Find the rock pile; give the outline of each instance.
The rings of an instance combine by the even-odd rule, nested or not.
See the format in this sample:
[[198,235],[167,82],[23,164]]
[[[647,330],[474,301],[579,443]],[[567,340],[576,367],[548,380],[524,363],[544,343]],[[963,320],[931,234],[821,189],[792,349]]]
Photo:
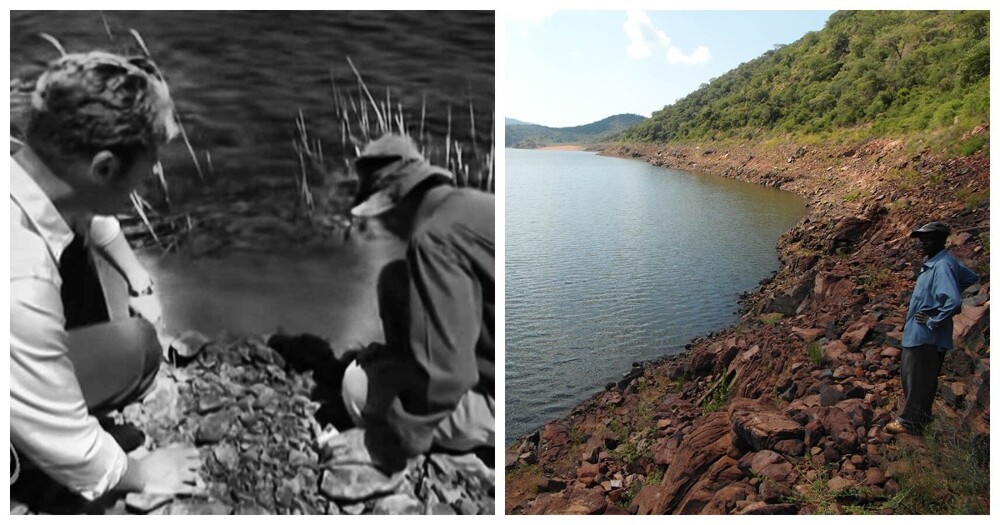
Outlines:
[[493,514],[495,473],[474,455],[427,454],[410,459],[405,469],[388,476],[370,465],[343,463],[327,459],[320,442],[336,430],[331,425],[321,426],[323,405],[313,399],[318,389],[313,374],[296,372],[281,355],[258,337],[211,341],[193,334],[185,334],[174,365],[163,364],[156,388],[143,403],[127,407],[122,417],[147,432],[147,447],[154,448],[173,443],[195,443],[204,459],[199,493],[189,497],[167,498],[139,494],[75,510],[88,512],[160,514]]

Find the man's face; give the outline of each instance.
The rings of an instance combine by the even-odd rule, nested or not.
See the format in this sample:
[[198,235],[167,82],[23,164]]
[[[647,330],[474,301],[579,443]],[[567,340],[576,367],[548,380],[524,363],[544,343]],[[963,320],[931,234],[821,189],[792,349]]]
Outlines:
[[156,163],[156,151],[148,151],[135,156],[129,164],[121,163],[115,168],[115,172],[105,176],[93,177],[96,187],[92,193],[93,197],[91,201],[95,213],[102,214],[112,214],[121,210],[126,204],[129,194],[139,188],[144,180],[150,176]]
[[920,245],[922,253],[927,257],[933,256],[944,247],[944,240],[940,234],[932,233],[928,233],[917,236],[917,239]]

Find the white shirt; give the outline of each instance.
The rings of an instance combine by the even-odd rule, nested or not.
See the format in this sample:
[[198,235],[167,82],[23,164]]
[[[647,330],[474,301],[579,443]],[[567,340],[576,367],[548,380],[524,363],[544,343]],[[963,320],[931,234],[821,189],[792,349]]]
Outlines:
[[38,185],[15,160],[11,157],[10,182],[11,270],[10,281],[10,429],[11,441],[17,451],[59,483],[89,499],[94,499],[117,485],[127,469],[127,457],[121,448],[89,413],[67,349],[67,335],[60,289],[62,283],[58,267],[59,258],[74,236],[71,229]]

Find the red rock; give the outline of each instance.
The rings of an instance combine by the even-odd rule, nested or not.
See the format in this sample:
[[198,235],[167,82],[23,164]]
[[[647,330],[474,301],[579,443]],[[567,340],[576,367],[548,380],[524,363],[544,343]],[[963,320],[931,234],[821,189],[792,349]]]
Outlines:
[[763,450],[756,453],[751,460],[751,468],[754,473],[761,477],[774,480],[780,482],[786,481],[789,475],[793,471],[793,466],[779,454],[771,450]]
[[663,492],[660,500],[651,511],[656,514],[663,514],[677,510],[688,494],[688,489],[697,483],[717,460],[727,454],[732,445],[729,417],[724,412],[714,412],[699,420],[697,425],[684,437],[675,459],[670,465],[664,475],[662,484]]
[[793,327],[791,331],[805,342],[810,342],[815,340],[825,333],[825,329],[821,328],[807,328]]
[[661,498],[662,488],[660,485],[644,485],[635,496],[630,507],[630,514],[647,515],[651,514],[653,509],[659,504]]
[[564,514],[585,515],[600,514],[606,509],[608,504],[600,488],[587,489],[581,488],[571,488],[562,493],[547,493],[539,496],[527,510],[527,514],[535,515],[556,514]]
[[836,476],[827,482],[828,487],[831,492],[837,492],[842,491],[854,486],[854,482],[851,481],[840,476]]
[[785,515],[796,514],[799,510],[797,505],[785,503],[777,503],[771,504],[763,502],[752,502],[736,512],[739,515]]
[[791,489],[783,484],[770,480],[765,480],[760,484],[758,492],[762,500],[767,503],[778,503],[787,499],[793,494]]
[[953,322],[954,326],[953,333],[953,341],[956,348],[960,346],[967,334],[978,324],[985,319],[988,323],[989,301],[981,306],[975,306],[963,305],[961,312],[953,317]]
[[868,336],[875,324],[875,321],[864,320],[856,322],[849,326],[841,338],[851,352],[857,351]]
[[902,351],[898,348],[886,347],[881,351],[880,356],[883,358],[895,359],[899,357]]
[[885,484],[887,480],[885,473],[879,467],[874,467],[867,470],[865,478],[866,484],[874,486],[881,486]]
[[594,484],[600,474],[600,469],[598,464],[584,462],[577,471],[577,479],[586,486],[590,486]]
[[842,340],[834,340],[823,346],[823,356],[825,361],[834,364],[839,363],[843,358],[844,354],[849,353],[849,348]]
[[682,436],[676,435],[670,438],[659,440],[654,447],[654,463],[658,465],[668,465],[672,463],[680,446]]
[[793,439],[789,440],[783,440],[775,443],[773,450],[788,456],[800,456],[804,454],[805,449],[804,442],[798,439]]
[[539,492],[556,492],[565,489],[567,485],[564,480],[555,479],[543,476],[539,481],[537,485]]
[[725,486],[715,492],[711,499],[704,507],[699,514],[730,514],[735,508],[738,502],[746,500],[750,495],[755,493],[752,487],[745,483],[736,483],[736,484]]
[[771,449],[776,442],[788,439],[801,439],[804,435],[804,431],[800,425],[786,416],[775,408],[760,402],[739,402],[731,406],[733,432],[754,450]]

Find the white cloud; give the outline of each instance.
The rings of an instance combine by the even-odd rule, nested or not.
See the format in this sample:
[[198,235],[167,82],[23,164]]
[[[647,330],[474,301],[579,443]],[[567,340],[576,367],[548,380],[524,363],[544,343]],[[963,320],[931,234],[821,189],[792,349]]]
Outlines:
[[703,46],[699,46],[694,52],[689,55],[685,55],[682,50],[671,45],[667,50],[667,62],[673,64],[680,64],[693,65],[703,63],[709,61],[711,57],[708,47]]
[[671,45],[671,40],[665,32],[655,27],[646,12],[637,10],[629,10],[625,12],[627,17],[622,27],[629,41],[626,51],[631,58],[645,58],[650,56],[655,48],[665,50],[667,62],[673,64],[684,64],[691,65],[707,62],[711,57],[708,47],[700,46],[690,55],[685,55],[681,49]]

